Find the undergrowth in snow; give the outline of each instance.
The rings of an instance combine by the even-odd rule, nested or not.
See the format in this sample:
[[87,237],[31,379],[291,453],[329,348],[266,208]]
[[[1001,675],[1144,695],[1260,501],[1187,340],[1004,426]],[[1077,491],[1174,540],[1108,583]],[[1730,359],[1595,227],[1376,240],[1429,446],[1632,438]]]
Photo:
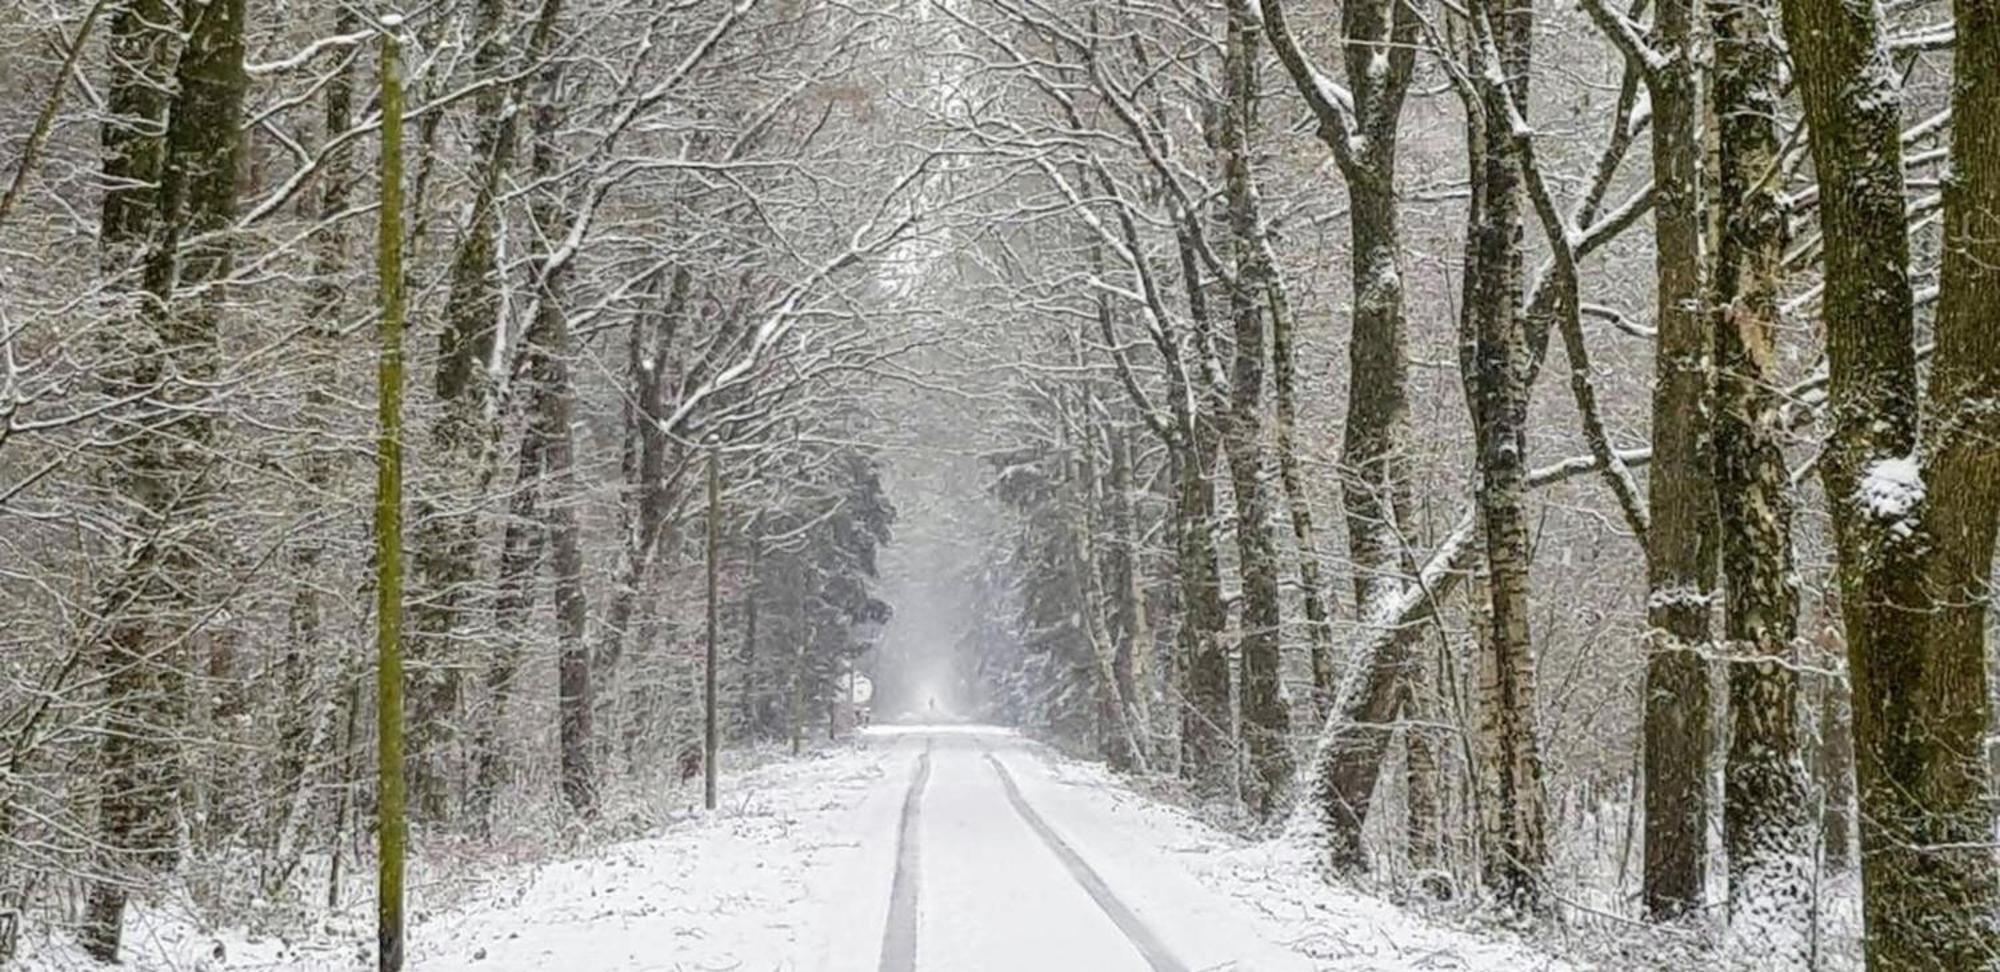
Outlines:
[[[1096,764],[1070,759],[1009,733],[961,727],[934,733],[873,731],[864,742],[795,759],[773,752],[734,754],[717,813],[699,810],[700,787],[663,779],[607,795],[605,814],[586,828],[562,827],[555,813],[517,815],[499,840],[420,843],[410,874],[409,968],[415,972],[637,972],[687,969],[873,971],[877,966],[896,864],[898,821],[920,751],[934,749],[926,834],[968,830],[974,842],[931,847],[927,861],[982,860],[977,843],[1012,826],[993,773],[1003,769],[1027,801],[1116,895],[1191,968],[1270,972],[1336,969],[1342,972],[1569,972],[1692,968],[1721,962],[1715,941],[1697,930],[1650,927],[1614,913],[1613,896],[1582,893],[1559,904],[1561,921],[1519,926],[1499,920],[1473,902],[1397,901],[1324,880],[1307,829],[1257,841],[1234,834]],[[242,908],[217,918],[184,901],[147,900],[129,911],[126,968],[138,972],[356,972],[374,967],[372,873],[364,868],[345,885],[342,907]],[[1846,877],[1825,891],[1815,952],[1821,969],[1854,969],[1855,889]],[[67,930],[30,927],[17,968],[27,972],[96,971]],[[933,891],[980,903],[979,886],[1032,885],[1034,852],[992,865],[1007,873],[932,874]],[[1567,879],[1579,889],[1603,881],[1586,868]],[[970,817],[995,814],[994,831],[969,826]],[[981,967],[1012,968],[1003,954]]]
[[1156,848],[1203,886],[1227,895],[1252,915],[1264,938],[1283,945],[1308,960],[1310,968],[1363,972],[1412,972],[1434,970],[1579,972],[1588,966],[1573,964],[1534,946],[1511,931],[1492,927],[1453,926],[1382,899],[1328,883],[1321,875],[1313,851],[1295,834],[1262,842],[1243,839],[1202,823],[1186,810],[1134,792],[1102,765],[1055,759],[1044,761],[1049,779],[1038,794],[1056,805],[1076,801],[1097,807],[1143,845]]
[[[490,846],[456,841],[418,843],[409,871],[408,968],[418,972],[560,969],[564,972],[693,968],[790,968],[791,957],[823,948],[816,922],[830,915],[804,892],[810,877],[847,864],[859,854],[850,812],[881,786],[884,753],[842,747],[795,760],[768,752],[730,754],[742,769],[724,774],[722,806],[712,815],[700,810],[701,786],[662,778],[607,794],[601,819],[582,829],[543,825],[539,814],[527,813]],[[185,901],[144,901],[127,911],[125,968],[134,972],[350,972],[374,968],[374,903],[371,862],[344,887],[343,906],[310,914],[280,930],[257,931],[248,912],[206,916]],[[30,927],[16,966],[22,972],[101,972],[65,928]]]

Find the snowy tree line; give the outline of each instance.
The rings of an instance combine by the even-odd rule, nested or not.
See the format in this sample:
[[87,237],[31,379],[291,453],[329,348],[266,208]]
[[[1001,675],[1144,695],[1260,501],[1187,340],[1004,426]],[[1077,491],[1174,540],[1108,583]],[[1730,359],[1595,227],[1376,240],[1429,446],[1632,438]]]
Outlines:
[[[1712,948],[1738,967],[1985,968],[1994,956],[1986,600],[1996,519],[1974,480],[1992,462],[1991,253],[2000,185],[1985,134],[2000,110],[1983,72],[1994,51],[1993,11],[1982,4],[1606,3],[1054,4],[948,4],[954,97],[938,121],[1017,175],[1013,193],[965,229],[974,307],[1039,339],[1012,345],[1001,439],[988,455],[992,496],[1014,515],[972,574],[965,644],[978,704],[1140,773],[1182,781],[1190,798],[1249,829],[1320,841],[1332,873],[1430,897],[1459,893],[1518,915],[1639,937],[1660,953],[1613,960],[1678,967]],[[983,617],[997,605],[1013,610],[1011,632]]]
[[[891,280],[872,268],[910,238],[929,152],[893,144],[894,19],[879,10],[799,4],[535,2],[408,5],[110,0],[93,5],[9,4],[4,68],[8,173],[0,396],[0,659],[0,910],[115,959],[128,899],[171,900],[283,929],[370,871],[375,826],[375,356],[378,211],[391,184],[402,192],[397,274],[409,295],[404,594],[410,817],[421,851],[468,839],[517,840],[551,816],[590,820],[610,790],[663,783],[699,751],[705,463],[720,463],[731,734],[798,739],[889,609],[871,593],[876,549],[892,535],[870,415],[850,378],[898,352],[896,329],[854,326]],[[405,88],[401,177],[386,183],[380,82],[395,72]],[[386,72],[384,34],[402,43],[402,71]]]
[[[699,751],[709,462],[721,492],[718,595],[729,738],[802,741],[832,715],[841,675],[872,663],[890,699],[922,704],[871,642],[893,613],[875,575],[912,483],[957,503],[913,528],[972,541],[949,583],[960,703],[1103,758],[1253,834],[1315,842],[1332,876],[1639,944],[1611,961],[1685,963],[1711,951],[1742,967],[1985,968],[1995,953],[1986,595],[2000,495],[1993,469],[2000,244],[2000,17],[1989,0],[1644,0],[1625,6],[1502,0],[902,0],[847,5],[800,0],[108,0],[15,3],[0,10],[0,658],[0,911],[116,958],[129,902],[171,900],[284,929],[374,866],[378,543],[374,375],[378,276],[407,292],[403,629],[408,808],[417,856],[554,826],[587,833],[623,791],[669,786]],[[390,165],[382,81],[403,84],[402,165]]]

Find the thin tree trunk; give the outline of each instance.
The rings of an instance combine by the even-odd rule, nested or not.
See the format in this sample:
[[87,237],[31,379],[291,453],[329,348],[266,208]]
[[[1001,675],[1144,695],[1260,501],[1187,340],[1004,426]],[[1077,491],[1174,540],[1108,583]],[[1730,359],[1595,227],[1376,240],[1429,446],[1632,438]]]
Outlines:
[[1718,388],[1714,433],[1723,566],[1727,582],[1725,633],[1729,646],[1728,690],[1734,727],[1725,769],[1724,836],[1728,860],[1730,961],[1759,969],[1809,968],[1813,917],[1812,824],[1802,752],[1796,642],[1800,601],[1791,540],[1793,500],[1782,446],[1774,372],[1785,216],[1774,179],[1781,152],[1776,117],[1781,59],[1769,0],[1729,0],[1710,11],[1715,47],[1715,108],[1720,126],[1718,183],[1721,230],[1714,277],[1715,347]]
[[1331,617],[1311,510],[1297,451],[1295,430],[1297,418],[1294,343],[1295,321],[1281,282],[1274,270],[1269,293],[1275,409],[1275,446],[1278,454],[1281,484],[1284,490],[1292,528],[1310,648],[1309,664],[1313,688],[1313,713],[1316,721],[1325,719],[1334,697],[1334,668]]
[[717,787],[720,738],[718,685],[720,618],[719,563],[721,552],[721,487],[719,447],[710,444],[707,463],[706,637],[703,695],[704,705],[704,807],[713,812],[717,806]]
[[[435,391],[443,409],[430,434],[429,468],[440,470],[440,479],[420,497],[416,511],[415,592],[411,621],[414,688],[413,778],[420,815],[442,821],[450,811],[453,756],[468,664],[461,656],[468,622],[479,608],[481,504],[500,470],[500,391],[496,378],[504,353],[501,316],[502,269],[498,262],[500,199],[516,151],[520,114],[509,102],[522,95],[522,85],[499,83],[510,72],[506,0],[475,0],[472,25],[475,34],[474,71],[489,84],[474,96],[473,198],[470,216],[448,272],[450,287],[439,337]],[[544,0],[524,51],[526,64],[540,63],[552,46],[560,0]],[[474,765],[494,760],[475,743]]]
[[1228,6],[1225,69],[1226,107],[1220,136],[1236,279],[1229,292],[1234,344],[1225,440],[1236,507],[1239,574],[1243,583],[1239,646],[1242,732],[1248,772],[1243,798],[1256,820],[1269,821],[1287,810],[1292,773],[1289,705],[1283,693],[1277,556],[1270,520],[1270,496],[1265,482],[1262,424],[1266,292],[1274,272],[1264,246],[1250,148],[1259,88],[1256,66],[1258,33],[1247,0],[1232,0]]
[[[128,876],[135,869],[165,869],[177,859],[175,819],[183,782],[178,745],[188,702],[185,678],[204,575],[212,571],[213,518],[218,506],[209,471],[215,427],[201,403],[219,370],[218,330],[235,249],[227,231],[235,221],[242,107],[248,78],[243,71],[244,0],[213,0],[181,10],[185,44],[175,72],[172,112],[157,94],[136,89],[159,82],[172,18],[166,3],[138,2],[123,9],[113,23],[112,52],[120,64],[111,106],[122,113],[106,128],[106,175],[158,181],[157,194],[121,187],[105,199],[105,256],[120,268],[141,241],[150,241],[143,267],[146,302],[133,326],[134,372],[123,379],[126,390],[153,388],[174,415],[130,438],[116,487],[137,513],[129,534],[140,538],[110,603],[113,625],[102,646],[106,715],[98,828],[107,872],[91,884],[83,934],[86,951],[103,962],[117,959]],[[199,297],[177,299],[181,285],[207,287]],[[164,146],[149,131],[165,118]]]
[[474,739],[475,773],[470,802],[480,828],[490,834],[494,803],[502,782],[503,763],[499,743],[525,649],[526,631],[534,600],[534,582],[548,542],[540,507],[540,484],[543,462],[540,436],[524,436],[520,446],[519,467],[503,535],[493,619],[499,644],[485,675],[488,703]]
[[1845,873],[1852,868],[1855,836],[1854,799],[1854,752],[1848,691],[1845,679],[1825,675],[1820,698],[1819,725],[1820,750],[1817,763],[1822,802],[1820,827],[1823,869],[1831,874]]
[[474,96],[472,163],[475,190],[470,216],[449,270],[450,287],[439,337],[435,391],[442,409],[431,431],[426,468],[438,471],[419,497],[415,514],[415,571],[410,652],[413,681],[412,783],[421,817],[441,823],[450,812],[451,758],[463,695],[463,664],[460,646],[473,605],[479,570],[479,495],[494,477],[496,430],[492,372],[500,313],[497,237],[499,187],[512,158],[516,113],[507,110],[508,89],[498,83],[508,60],[506,0],[476,0],[472,8],[473,70],[488,86]]
[[[539,438],[545,466],[545,505],[559,646],[558,685],[560,776],[562,793],[574,811],[587,816],[595,812],[596,785],[590,757],[592,722],[590,649],[586,641],[587,607],[582,586],[582,561],[577,510],[579,490],[574,469],[575,393],[570,361],[573,351],[566,306],[569,263],[552,249],[538,254],[535,263],[538,284],[537,313],[528,337],[534,417],[527,434]],[[561,66],[551,62],[540,81],[533,125],[535,141],[532,168],[539,182],[553,176],[557,165],[555,140],[561,121]],[[553,247],[568,236],[573,216],[564,214],[552,194],[537,202],[535,220],[546,246]]]
[[1482,868],[1485,882],[1503,902],[1523,911],[1539,911],[1547,856],[1540,759],[1535,734],[1535,661],[1529,626],[1529,535],[1526,512],[1527,378],[1532,359],[1522,308],[1522,213],[1524,197],[1521,154],[1507,119],[1526,104],[1533,10],[1530,0],[1479,0],[1472,12],[1492,33],[1481,38],[1480,66],[1497,56],[1498,64],[1475,73],[1484,111],[1472,134],[1474,194],[1469,250],[1474,262],[1466,278],[1475,295],[1466,305],[1471,320],[1468,383],[1479,462],[1477,497],[1490,580],[1491,623],[1481,655],[1478,697],[1480,730],[1487,740],[1488,756],[1481,768]]
[[[292,871],[304,846],[298,835],[310,808],[309,765],[337,715],[344,686],[334,686],[320,704],[313,701],[312,665],[326,652],[320,591],[327,579],[321,565],[326,546],[325,530],[310,526],[288,555],[294,588],[282,668],[285,692],[280,724],[276,790],[285,809],[273,821],[267,895]],[[326,227],[319,242],[304,351],[309,384],[298,424],[319,439],[332,430],[336,406],[330,390],[337,382],[343,287],[337,282],[346,265],[347,232],[339,216],[347,207],[353,183],[346,152],[335,148],[322,166],[326,170],[318,216]],[[354,60],[347,61],[327,83],[324,95],[324,137],[330,140],[350,127]],[[332,450],[309,442],[299,478],[309,487],[305,500],[309,509],[325,503],[337,477]],[[353,34],[361,20],[352,8],[340,8],[333,28],[337,34]]]
[[1132,765],[1144,772],[1151,765],[1148,661],[1153,645],[1141,574],[1136,526],[1137,515],[1132,472],[1133,458],[1129,434],[1114,425],[1109,431],[1111,460],[1109,488],[1113,545],[1107,574],[1115,604],[1115,652],[1113,660],[1113,678],[1121,709],[1134,737],[1129,756]]
[[1197,375],[1182,377],[1191,386],[1174,391],[1179,417],[1176,517],[1182,616],[1179,632],[1182,774],[1193,781],[1197,794],[1205,800],[1236,800],[1234,765],[1237,756],[1230,693],[1230,664],[1221,637],[1228,615],[1220,594],[1220,572],[1214,534],[1215,510],[1213,466],[1220,453],[1220,431],[1216,419],[1215,382],[1202,335],[1209,331],[1207,298],[1201,284],[1199,262],[1187,234],[1178,234],[1184,287],[1195,328],[1194,352],[1198,362]]
[[749,557],[748,566],[743,575],[742,604],[744,627],[739,666],[744,676],[741,701],[746,735],[753,739],[760,738],[765,730],[758,703],[760,678],[756,666],[758,655],[758,623],[759,603],[757,585],[762,553],[762,543],[754,521],[746,532]]
[[[625,641],[638,601],[666,529],[673,488],[667,469],[676,447],[659,425],[667,409],[668,373],[691,289],[692,273],[684,267],[675,270],[658,314],[636,314],[627,365],[633,391],[626,405],[624,470],[627,497],[620,507],[623,556],[594,663],[594,676],[603,684],[617,686]],[[648,329],[649,320],[658,325]]]
[[1709,753],[1713,749],[1708,670],[1703,656],[1712,639],[1710,619],[1716,576],[1716,536],[1711,424],[1713,412],[1712,318],[1703,310],[1702,237],[1705,218],[1700,189],[1704,150],[1700,137],[1701,107],[1696,78],[1694,0],[1656,0],[1655,43],[1664,56],[1644,75],[1651,97],[1658,333],[1652,415],[1654,461],[1648,487],[1650,529],[1647,533],[1648,636],[1644,711],[1646,863],[1643,885],[1647,911],[1657,920],[1675,920],[1701,905],[1704,896],[1709,808]]

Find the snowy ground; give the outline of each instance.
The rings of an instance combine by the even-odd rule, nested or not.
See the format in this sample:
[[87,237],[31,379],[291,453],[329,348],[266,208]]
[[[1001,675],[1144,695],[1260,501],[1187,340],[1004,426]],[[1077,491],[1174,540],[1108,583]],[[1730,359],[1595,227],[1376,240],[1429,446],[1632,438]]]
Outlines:
[[[1071,762],[1003,731],[940,727],[873,731],[861,746],[819,758],[775,763],[726,779],[725,809],[575,859],[496,870],[469,893],[427,909],[420,890],[410,934],[410,967],[418,972],[667,972],[671,970],[815,970],[819,972],[938,972],[1184,970],[1565,970],[1572,967],[1519,944],[1434,926],[1382,902],[1329,887],[1315,877],[1304,855],[1276,843],[1247,844],[1128,789],[1098,767]],[[142,912],[133,921],[134,969],[348,971],[372,966],[365,903],[327,921],[314,941],[290,942],[211,932]],[[34,972],[84,967],[74,952],[44,942],[23,963]]]

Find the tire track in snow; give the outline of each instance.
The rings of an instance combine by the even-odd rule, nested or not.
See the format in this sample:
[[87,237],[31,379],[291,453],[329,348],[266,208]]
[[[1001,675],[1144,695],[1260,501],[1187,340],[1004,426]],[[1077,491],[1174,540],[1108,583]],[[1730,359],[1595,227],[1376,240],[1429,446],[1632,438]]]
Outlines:
[[932,738],[927,736],[917,770],[904,801],[899,828],[896,864],[892,883],[890,909],[884,932],[879,966],[880,972],[915,972],[918,914],[917,903],[918,895],[919,831],[922,797],[930,775]]
[[[1192,972],[1189,968],[1172,955],[1158,938],[1131,909],[1116,897],[1105,882],[1031,806],[1002,762],[989,749],[984,755],[997,774],[1015,811],[1052,851],[1076,880],[1134,946],[1155,972]],[[884,971],[889,970],[885,953]]]

